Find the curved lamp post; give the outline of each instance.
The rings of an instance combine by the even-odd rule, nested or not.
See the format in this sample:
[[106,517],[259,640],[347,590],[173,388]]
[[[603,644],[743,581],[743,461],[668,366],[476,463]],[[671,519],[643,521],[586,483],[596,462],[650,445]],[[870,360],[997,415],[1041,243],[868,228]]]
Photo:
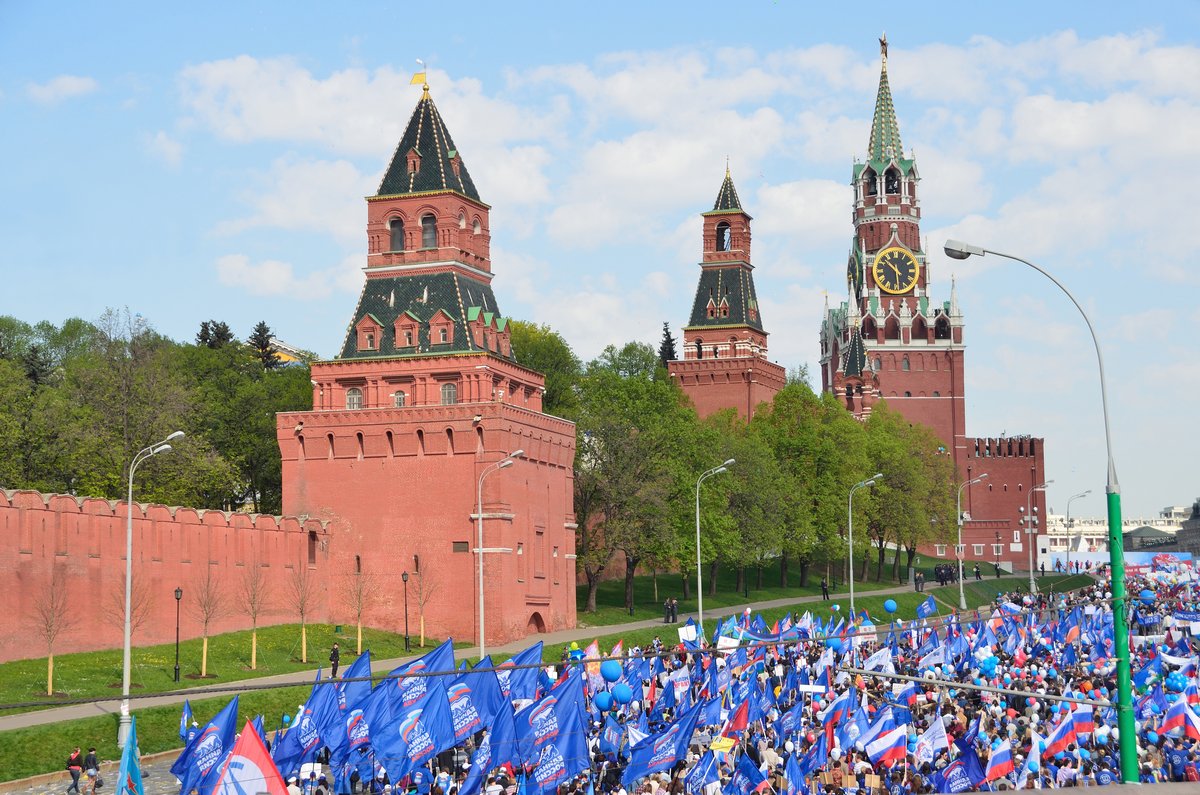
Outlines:
[[509,454],[499,461],[484,468],[480,475],[477,486],[477,547],[475,551],[477,555],[479,630],[479,659],[482,660],[486,653],[485,625],[484,586],[484,574],[483,555],[487,552],[502,551],[498,549],[486,549],[483,544],[483,525],[482,492],[483,482],[487,475],[513,465],[515,459],[522,457],[525,453],[521,448]]
[[135,454],[129,468],[128,477],[128,505],[126,529],[125,582],[124,605],[122,693],[117,745],[124,748],[131,721],[129,700],[130,692],[131,657],[131,608],[133,485],[134,475],[139,464],[157,454],[170,451],[172,447],[170,442],[185,436],[184,431],[175,431],[161,441],[144,448]]
[[722,464],[706,471],[700,475],[696,483],[695,494],[696,557],[697,575],[698,619],[700,638],[704,638],[703,617],[703,597],[701,551],[700,540],[700,485],[707,478],[724,472],[737,462],[732,458],[727,460]]
[[853,625],[855,615],[854,596],[855,566],[853,550],[853,501],[854,493],[861,488],[872,487],[876,481],[883,477],[882,472],[877,474],[852,486],[849,492],[848,503],[848,541],[849,576],[848,580],[849,584],[850,619]]
[[[1118,727],[1123,738],[1132,738],[1137,735],[1133,709],[1129,642],[1128,637],[1120,491],[1113,453],[1104,362],[1096,332],[1086,312],[1069,290],[1057,279],[1041,267],[1025,259],[956,240],[948,240],[943,249],[950,258],[963,260],[973,255],[981,256],[990,254],[1023,263],[1050,279],[1072,302],[1084,320],[1093,341],[1098,365],[1107,458],[1107,508],[1110,560],[1113,600],[1115,655],[1117,659]],[[1124,783],[1135,783],[1139,780],[1136,742],[1121,742],[1120,747],[1121,778]]]
[[958,560],[958,576],[960,596],[959,604],[960,610],[964,611],[968,610],[965,598],[963,580],[963,554],[962,531],[964,522],[961,500],[963,490],[973,484],[979,483],[989,477],[987,472],[963,483],[958,487],[956,499],[957,533],[956,555]]

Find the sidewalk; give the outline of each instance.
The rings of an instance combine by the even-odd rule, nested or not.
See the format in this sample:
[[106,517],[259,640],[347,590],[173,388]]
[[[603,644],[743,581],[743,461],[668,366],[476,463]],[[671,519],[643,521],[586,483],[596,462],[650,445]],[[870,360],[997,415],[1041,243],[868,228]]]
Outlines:
[[[679,624],[665,624],[659,619],[642,620],[623,624],[570,629],[528,637],[488,649],[490,653],[515,654],[540,639],[547,647],[577,641],[590,641],[597,637],[658,627],[670,631],[686,622],[689,616],[684,613]],[[120,698],[30,712],[0,716],[0,732],[103,715],[119,714]],[[279,675],[221,683],[188,689],[194,691],[213,690],[217,696],[221,691],[248,685],[307,685],[313,681],[314,671],[299,671]],[[709,619],[741,611],[748,607],[755,611],[823,601],[819,594],[754,602],[719,608],[708,612]],[[131,705],[134,711],[153,707],[182,704],[184,700],[204,697],[194,692],[186,696],[174,691],[156,696],[132,700]],[[371,662],[375,673],[386,672],[421,655]],[[862,598],[911,592],[911,586],[904,585],[890,588],[868,590],[861,593]],[[843,602],[848,594],[840,590],[834,597]]]

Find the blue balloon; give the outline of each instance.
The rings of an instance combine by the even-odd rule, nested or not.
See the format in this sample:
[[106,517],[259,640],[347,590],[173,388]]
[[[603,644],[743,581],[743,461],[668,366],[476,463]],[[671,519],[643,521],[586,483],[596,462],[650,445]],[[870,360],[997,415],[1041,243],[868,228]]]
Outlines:
[[836,612],[840,611],[840,605],[835,603],[831,607],[832,612]]
[[621,678],[623,671],[620,663],[616,660],[604,660],[600,666],[600,673],[604,680],[611,683],[616,682]]
[[826,640],[827,646],[835,651],[841,651],[843,644],[841,639],[837,637],[831,637]]
[[1095,735],[1094,739],[1097,744],[1103,746],[1107,745],[1108,741],[1108,735]]
[[1139,595],[1142,601],[1147,605],[1152,604],[1155,600],[1155,595],[1153,591],[1149,589],[1143,589]]
[[1152,744],[1157,744],[1159,739],[1157,733],[1153,731],[1147,732],[1147,740]]
[[284,714],[282,718],[283,725],[290,725],[292,718],[290,715]]
[[631,702],[633,698],[633,691],[631,687],[624,683],[619,683],[612,688],[612,696],[616,702],[623,705]]
[[886,612],[891,613],[895,613],[898,608],[896,601],[892,599],[887,599],[884,603],[884,608]]
[[1082,748],[1078,749],[1081,759],[1088,759],[1092,756],[1089,750]]
[[593,702],[597,709],[602,712],[606,712],[612,708],[613,704],[613,696],[609,692],[603,691],[596,695]]
[[1034,759],[1030,759],[1027,763],[1028,770],[1031,772],[1037,772],[1038,768],[1038,762]]

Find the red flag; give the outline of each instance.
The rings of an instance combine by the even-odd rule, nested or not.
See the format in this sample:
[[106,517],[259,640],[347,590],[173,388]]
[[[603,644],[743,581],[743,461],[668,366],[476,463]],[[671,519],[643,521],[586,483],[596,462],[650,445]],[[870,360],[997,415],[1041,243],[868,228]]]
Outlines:
[[653,706],[657,698],[657,676],[651,677],[649,688],[646,696],[646,700],[648,708]]
[[213,791],[213,795],[240,795],[247,792],[253,792],[259,795],[287,795],[287,786],[252,723],[248,721],[225,762]]
[[726,725],[722,732],[722,736],[729,737],[736,732],[744,731],[748,726],[748,713],[749,703],[748,699],[741,703],[727,721]]

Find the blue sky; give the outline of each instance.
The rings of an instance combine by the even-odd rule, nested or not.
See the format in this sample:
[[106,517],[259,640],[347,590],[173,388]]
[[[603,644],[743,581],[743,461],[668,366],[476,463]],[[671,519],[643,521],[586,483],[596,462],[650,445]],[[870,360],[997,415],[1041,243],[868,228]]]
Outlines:
[[1007,3],[979,11],[956,2],[913,5],[911,13],[813,3],[534,4],[281,3],[165,5],[7,2],[0,5],[0,152],[4,177],[0,264],[8,289],[0,311],[30,320],[98,317],[106,307],[129,306],[174,339],[190,339],[203,319],[223,318],[242,336],[263,319],[286,341],[330,356],[340,344],[362,279],[366,195],[373,193],[420,90],[407,84],[419,57],[428,62],[433,95],[492,214],[494,287],[504,313],[554,326],[585,359],[631,338],[657,344],[664,319],[678,330],[687,316],[698,270],[701,213],[711,207],[728,158],[743,204],[754,217],[754,261],[772,359],[815,368],[822,305],[844,298],[844,265],[850,239],[851,160],[865,154],[879,68],[877,37],[885,29],[891,45],[889,71],[904,143],[917,157],[935,298],[948,298],[954,272],[967,325],[967,426],[971,435],[1030,434],[1046,437],[1051,507],[1061,511],[1069,495],[1091,488],[1074,513],[1101,515],[1104,469],[1096,370],[1086,330],[1070,305],[1034,272],[994,259],[951,264],[939,251],[952,236],[1036,260],[1068,283],[1094,318],[1109,364],[1117,461],[1128,515],[1147,515],[1200,495],[1194,471],[1200,384],[1194,338],[1200,319],[1191,213],[1200,143],[1200,4]]

